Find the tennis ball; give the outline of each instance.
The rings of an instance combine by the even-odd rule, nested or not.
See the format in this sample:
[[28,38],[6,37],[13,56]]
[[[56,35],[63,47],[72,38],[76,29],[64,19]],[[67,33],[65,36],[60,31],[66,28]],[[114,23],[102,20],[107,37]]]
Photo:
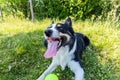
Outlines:
[[46,80],[58,80],[58,77],[54,74],[50,74],[46,76],[45,79]]

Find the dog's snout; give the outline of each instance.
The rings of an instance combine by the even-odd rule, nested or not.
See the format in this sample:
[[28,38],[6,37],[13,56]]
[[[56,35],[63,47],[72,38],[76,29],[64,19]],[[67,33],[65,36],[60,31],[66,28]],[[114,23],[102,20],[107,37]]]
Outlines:
[[51,36],[53,31],[51,29],[47,29],[45,32],[46,36],[49,37]]

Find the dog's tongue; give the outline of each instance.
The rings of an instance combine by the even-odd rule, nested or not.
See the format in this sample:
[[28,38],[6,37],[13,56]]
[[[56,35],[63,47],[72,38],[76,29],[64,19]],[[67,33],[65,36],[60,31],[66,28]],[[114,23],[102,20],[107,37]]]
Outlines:
[[50,58],[56,55],[57,51],[57,48],[59,41],[52,41],[48,47],[48,48],[45,54],[44,55],[45,58]]

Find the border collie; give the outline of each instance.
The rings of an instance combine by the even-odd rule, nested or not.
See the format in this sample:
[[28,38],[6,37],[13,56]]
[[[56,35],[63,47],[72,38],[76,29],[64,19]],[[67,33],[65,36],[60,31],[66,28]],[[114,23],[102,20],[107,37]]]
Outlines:
[[70,69],[75,75],[75,80],[83,80],[84,78],[84,71],[82,67],[81,62],[82,54],[86,47],[89,45],[90,41],[88,38],[88,37],[81,33],[75,33],[72,27],[72,23],[71,18],[67,18],[67,19],[64,24],[60,23],[55,24],[53,21],[52,23],[45,31],[44,35],[45,39],[45,42],[44,43],[47,48],[47,50],[45,54],[44,55],[45,58],[52,58],[52,62],[50,66],[48,68],[37,80],[44,80],[45,76],[49,74],[56,69],[57,66],[60,65],[62,70],[64,70],[67,65]]

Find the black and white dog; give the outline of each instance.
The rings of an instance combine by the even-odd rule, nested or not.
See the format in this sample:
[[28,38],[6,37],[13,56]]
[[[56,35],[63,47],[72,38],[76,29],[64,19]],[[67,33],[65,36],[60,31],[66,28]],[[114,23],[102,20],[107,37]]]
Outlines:
[[45,39],[45,45],[47,48],[47,50],[45,54],[44,55],[45,58],[52,58],[52,62],[50,66],[48,68],[37,80],[44,80],[45,76],[55,70],[58,65],[60,65],[63,71],[67,65],[75,75],[75,80],[83,80],[84,76],[84,71],[81,64],[82,53],[88,45],[89,45],[90,41],[87,36],[86,36],[83,34],[79,33],[75,33],[72,27],[72,22],[70,18],[68,18],[65,22],[65,23],[61,24],[63,23],[59,23],[55,24],[53,21],[52,23],[45,31],[44,35]]

